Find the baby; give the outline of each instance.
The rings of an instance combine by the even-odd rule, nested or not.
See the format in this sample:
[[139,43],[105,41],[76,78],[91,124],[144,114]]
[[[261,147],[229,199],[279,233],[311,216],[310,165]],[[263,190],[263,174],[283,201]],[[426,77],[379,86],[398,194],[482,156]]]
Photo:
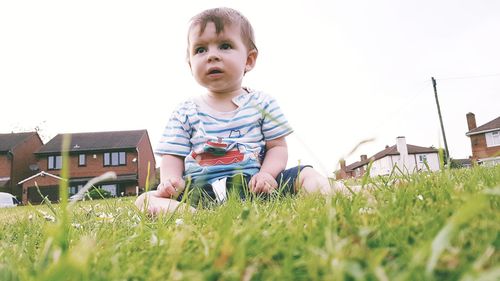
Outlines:
[[293,132],[275,99],[264,93],[241,86],[245,74],[254,68],[258,55],[253,29],[248,20],[236,10],[228,8],[217,8],[204,11],[192,18],[188,33],[188,53],[187,58],[192,74],[197,82],[207,90],[201,96],[187,100],[176,108],[168,121],[155,153],[161,156],[161,182],[156,191],[151,191],[138,197],[135,204],[142,210],[146,199],[149,211],[153,213],[173,211],[180,206],[181,199],[187,195],[192,207],[202,206],[209,202],[220,202],[224,200],[226,190],[236,189],[243,200],[248,196],[266,196],[272,193],[295,194],[301,189],[308,193],[319,192],[323,194],[331,194],[332,190],[327,179],[310,166],[300,166],[286,169],[288,155],[286,137]]

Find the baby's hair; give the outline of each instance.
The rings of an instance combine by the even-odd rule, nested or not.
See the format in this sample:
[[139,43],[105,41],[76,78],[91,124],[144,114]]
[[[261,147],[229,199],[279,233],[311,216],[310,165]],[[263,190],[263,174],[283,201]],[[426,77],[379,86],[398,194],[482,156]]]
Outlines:
[[223,7],[205,10],[191,18],[189,30],[190,31],[196,26],[200,25],[200,35],[205,31],[206,26],[209,22],[213,22],[215,26],[216,30],[216,34],[220,34],[224,29],[224,25],[238,24],[240,25],[241,33],[242,38],[245,44],[249,51],[254,50],[258,52],[258,50],[255,44],[254,32],[252,27],[250,23],[246,17],[236,10],[229,8]]

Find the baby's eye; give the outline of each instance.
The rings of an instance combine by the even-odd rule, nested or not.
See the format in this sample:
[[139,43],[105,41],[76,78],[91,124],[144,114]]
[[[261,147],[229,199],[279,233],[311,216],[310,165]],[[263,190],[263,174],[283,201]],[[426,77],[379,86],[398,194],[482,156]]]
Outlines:
[[199,47],[195,48],[195,54],[201,54],[205,52],[206,52],[206,51],[205,47]]
[[228,43],[224,43],[220,45],[220,49],[224,50],[228,50],[232,48],[232,46]]

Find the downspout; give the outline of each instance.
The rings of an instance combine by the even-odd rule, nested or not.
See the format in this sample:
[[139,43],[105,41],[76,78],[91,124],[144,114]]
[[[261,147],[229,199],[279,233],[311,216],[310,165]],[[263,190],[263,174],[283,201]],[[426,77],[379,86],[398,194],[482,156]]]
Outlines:
[[416,172],[418,172],[420,169],[418,166],[416,155],[418,154],[414,154],[414,159]]
[[[14,172],[14,154],[10,148],[7,152],[7,158],[10,158],[11,165],[10,176],[9,193],[13,194]],[[17,187],[17,184],[16,185]]]
[[135,189],[136,195],[137,196],[138,196],[140,187],[140,175],[139,166],[140,160],[138,147],[137,146],[135,147],[136,153],[136,163],[135,161],[136,167],[137,181]]

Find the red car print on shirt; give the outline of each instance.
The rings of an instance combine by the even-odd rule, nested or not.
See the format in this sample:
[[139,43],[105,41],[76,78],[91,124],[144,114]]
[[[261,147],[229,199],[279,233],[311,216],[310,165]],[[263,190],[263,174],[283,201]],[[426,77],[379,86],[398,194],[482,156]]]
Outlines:
[[203,153],[197,153],[193,151],[191,155],[197,162],[201,166],[205,166],[226,165],[241,162],[244,158],[244,154],[240,152],[237,146],[230,150],[226,151],[228,145],[225,143],[223,143],[221,138],[218,138],[218,142],[207,141],[203,149]]

